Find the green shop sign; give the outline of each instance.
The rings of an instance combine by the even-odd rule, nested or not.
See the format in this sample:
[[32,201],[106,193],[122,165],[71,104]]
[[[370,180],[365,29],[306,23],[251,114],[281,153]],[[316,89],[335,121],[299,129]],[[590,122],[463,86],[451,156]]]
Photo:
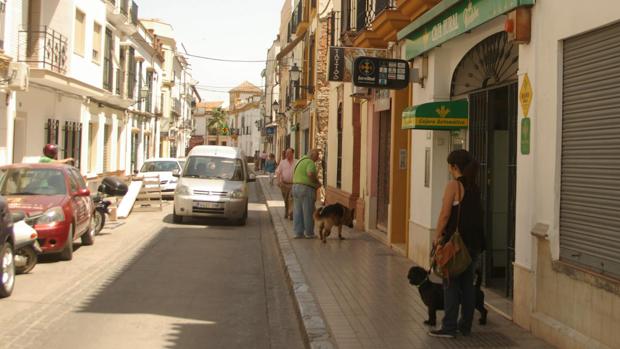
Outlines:
[[518,7],[534,5],[535,0],[467,0],[463,1],[445,0],[398,33],[398,39],[406,39],[406,59],[410,60],[431,49],[453,38],[485,23]]
[[402,118],[402,129],[444,130],[455,130],[468,128],[469,123],[468,112],[468,101],[465,99],[455,101],[427,103],[407,108],[403,111]]

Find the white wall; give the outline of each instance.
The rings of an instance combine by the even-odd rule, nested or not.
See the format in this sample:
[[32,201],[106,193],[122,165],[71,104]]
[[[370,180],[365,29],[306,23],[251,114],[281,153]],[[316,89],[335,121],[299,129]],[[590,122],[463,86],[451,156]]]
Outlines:
[[[70,68],[67,75],[94,86],[102,88],[103,78],[103,51],[105,40],[106,10],[105,3],[100,1],[84,0],[75,0],[74,8],[62,10],[70,12],[70,16],[66,16],[59,11],[54,17],[70,18],[71,28],[68,50],[71,55],[70,64]],[[85,34],[84,56],[75,53],[74,30],[76,22],[75,19],[75,14],[76,8],[85,13]],[[101,45],[99,48],[99,58],[96,64],[93,60],[93,45],[94,21],[102,26],[101,33]]]
[[[516,262],[527,268],[531,267],[533,257],[532,240],[530,232],[534,224],[539,222],[550,225],[549,237],[553,260],[559,258],[559,204],[560,182],[561,82],[562,61],[561,54],[562,40],[616,22],[620,19],[620,2],[613,0],[600,0],[589,6],[584,6],[582,1],[566,0],[561,2],[539,1],[532,9],[532,40],[530,44],[520,48],[519,76],[527,73],[532,85],[534,96],[529,114],[531,121],[531,156],[518,155],[518,167],[516,246]],[[520,119],[524,114],[519,110]],[[549,20],[555,18],[562,20]]]

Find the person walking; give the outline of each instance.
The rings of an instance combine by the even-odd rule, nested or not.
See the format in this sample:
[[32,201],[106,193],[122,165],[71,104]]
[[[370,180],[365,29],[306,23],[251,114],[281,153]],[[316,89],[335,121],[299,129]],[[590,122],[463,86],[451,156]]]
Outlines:
[[276,176],[278,185],[280,188],[285,205],[285,219],[293,220],[292,213],[292,196],[291,194],[293,182],[293,172],[295,164],[294,155],[294,150],[291,148],[286,148],[284,156],[280,162],[276,171]]
[[315,163],[319,160],[319,149],[312,149],[309,153],[298,161],[293,172],[293,186],[292,190],[293,194],[293,226],[295,238],[301,238],[305,237],[311,239],[315,237],[314,230],[314,226],[313,213],[315,209],[316,195],[316,191],[321,185],[318,176],[317,168]]
[[274,174],[276,170],[276,164],[275,155],[271,153],[265,163],[265,170],[269,175],[269,181],[270,185],[273,185]]
[[[448,241],[457,228],[471,257],[471,264],[464,272],[456,276],[443,279],[444,301],[445,313],[440,330],[429,331],[429,336],[449,338],[455,337],[457,330],[463,335],[468,336],[471,332],[475,303],[474,274],[478,258],[485,248],[482,207],[479,188],[476,183],[476,178],[479,166],[478,162],[465,150],[457,150],[450,153],[447,159],[449,171],[453,179],[448,183],[445,189],[434,241],[435,246],[441,242]],[[457,323],[460,308],[461,316]]]

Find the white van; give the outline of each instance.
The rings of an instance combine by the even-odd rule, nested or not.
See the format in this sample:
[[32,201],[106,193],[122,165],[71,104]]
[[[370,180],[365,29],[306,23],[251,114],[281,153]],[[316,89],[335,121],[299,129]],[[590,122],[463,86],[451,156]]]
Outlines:
[[197,217],[220,217],[233,220],[240,225],[244,225],[248,215],[248,182],[256,181],[255,174],[249,171],[244,153],[238,148],[219,146],[201,145],[193,148],[187,157],[182,171],[175,171],[174,176],[179,178],[175,192],[173,219],[174,223],[182,223],[184,216]]

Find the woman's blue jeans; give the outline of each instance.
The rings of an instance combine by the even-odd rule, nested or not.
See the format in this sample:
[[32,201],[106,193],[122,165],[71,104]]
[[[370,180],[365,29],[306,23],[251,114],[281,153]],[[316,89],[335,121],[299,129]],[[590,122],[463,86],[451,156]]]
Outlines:
[[314,226],[313,213],[315,208],[316,196],[316,190],[309,186],[298,184],[294,184],[292,188],[293,202],[293,217],[294,233],[296,237],[301,237],[305,234],[308,238],[314,236]]
[[[475,306],[475,296],[474,277],[478,256],[472,255],[472,262],[468,268],[461,274],[456,277],[443,280],[444,302],[444,315],[442,323],[442,329],[446,331],[455,333],[457,329],[464,333],[469,333],[471,330]],[[460,307],[461,318],[457,321]]]

